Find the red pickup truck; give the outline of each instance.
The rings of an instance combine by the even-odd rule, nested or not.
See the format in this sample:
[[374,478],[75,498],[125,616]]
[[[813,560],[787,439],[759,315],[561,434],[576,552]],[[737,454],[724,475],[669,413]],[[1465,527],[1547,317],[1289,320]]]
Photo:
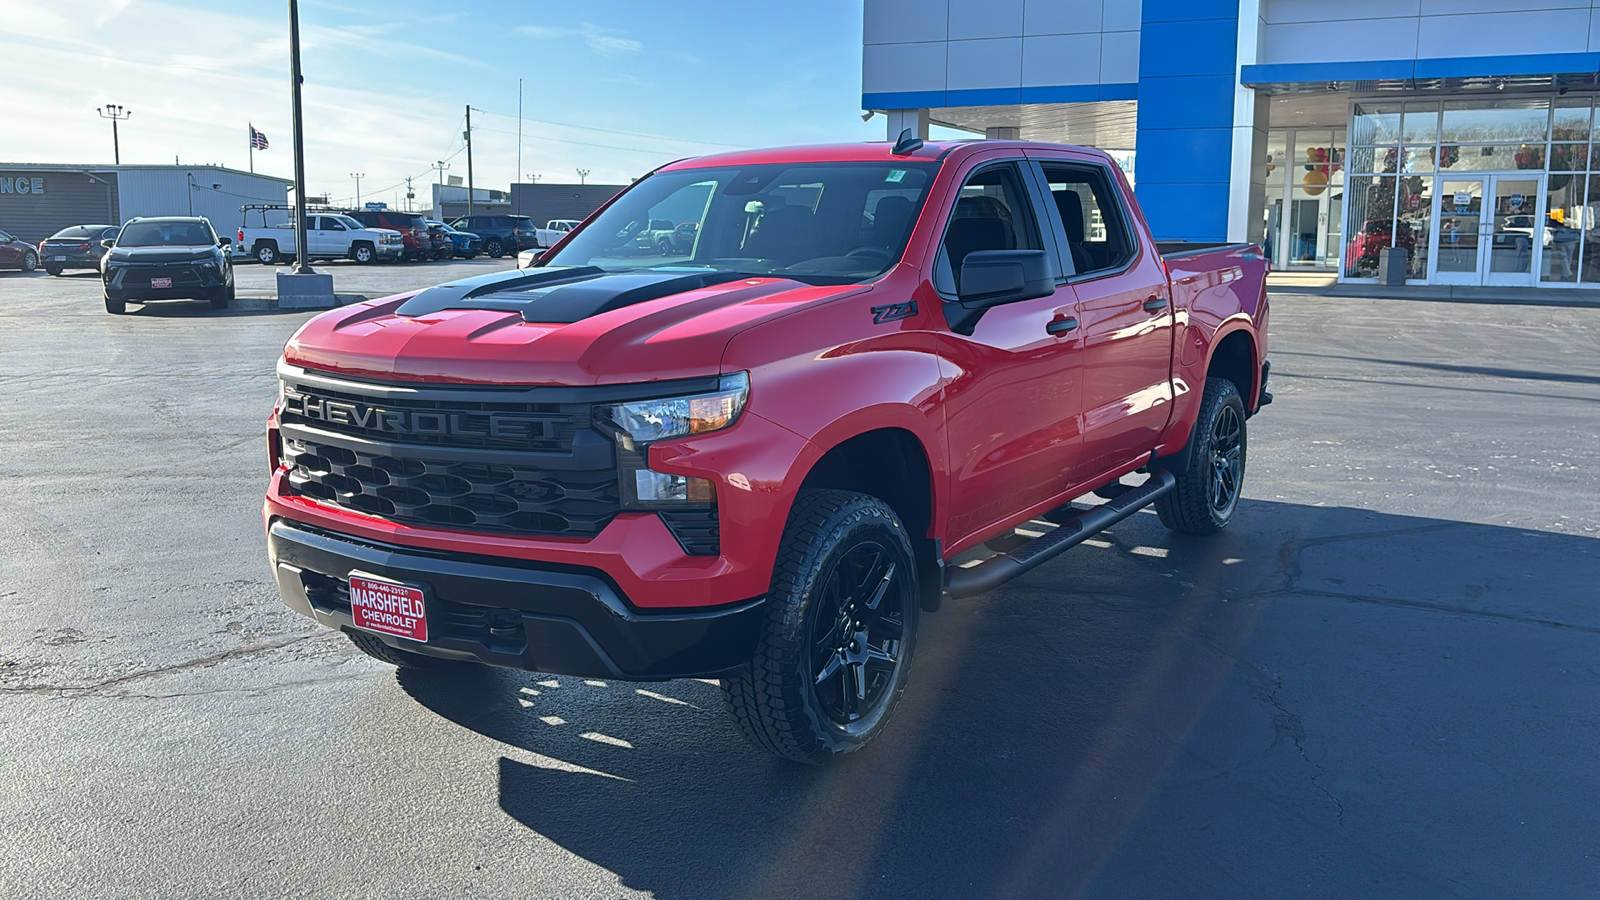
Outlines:
[[[900,142],[739,152],[675,162],[636,182],[529,268],[485,275],[332,311],[310,320],[286,343],[268,432],[271,479],[264,510],[273,570],[287,605],[347,634],[359,649],[395,665],[435,670],[467,662],[616,680],[720,678],[728,709],[751,740],[786,759],[826,763],[879,735],[905,687],[920,614],[1004,583],[1153,502],[1169,529],[1213,533],[1234,517],[1246,465],[1246,420],[1268,401],[1266,259],[1253,245],[1162,247],[1153,242],[1123,175],[1105,153],[1074,147],[995,141],[925,143],[905,135]],[[696,223],[692,244],[667,260],[634,239],[657,219]],[[1039,519],[1057,526],[1031,541],[1014,530]]]

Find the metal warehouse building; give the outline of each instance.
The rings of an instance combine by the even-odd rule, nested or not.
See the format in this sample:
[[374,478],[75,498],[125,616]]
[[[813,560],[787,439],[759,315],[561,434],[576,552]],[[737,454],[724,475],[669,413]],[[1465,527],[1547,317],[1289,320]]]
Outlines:
[[862,108],[887,113],[891,139],[907,126],[925,133],[930,122],[991,136],[1081,144],[1135,156],[1137,196],[1158,239],[1262,241],[1277,268],[1337,271],[1342,281],[1375,281],[1384,248],[1405,270],[1388,274],[1416,284],[1564,287],[1600,285],[1600,25],[1600,0],[932,0],[865,0]]
[[285,203],[289,180],[214,166],[173,166],[127,165],[97,166],[0,163],[0,228],[34,244],[68,226],[83,224],[119,224],[137,216],[176,215],[205,215],[219,232],[230,233],[241,224],[240,206],[248,203]]

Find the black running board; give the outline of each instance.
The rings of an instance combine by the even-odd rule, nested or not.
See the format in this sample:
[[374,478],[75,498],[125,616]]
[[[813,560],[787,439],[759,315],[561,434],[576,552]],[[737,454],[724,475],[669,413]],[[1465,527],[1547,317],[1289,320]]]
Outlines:
[[986,593],[1031,570],[1135,513],[1175,488],[1176,482],[1170,471],[1158,470],[1146,482],[1103,504],[1071,514],[1059,526],[1011,551],[998,555],[972,567],[948,569],[946,592],[957,600]]

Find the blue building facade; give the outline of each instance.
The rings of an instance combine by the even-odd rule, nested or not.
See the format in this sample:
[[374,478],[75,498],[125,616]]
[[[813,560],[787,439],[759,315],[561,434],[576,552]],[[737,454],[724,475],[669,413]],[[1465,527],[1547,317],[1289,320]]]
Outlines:
[[1280,269],[1332,270],[1349,281],[1376,279],[1381,250],[1400,251],[1408,282],[1564,286],[1600,284],[1600,155],[1593,104],[1600,78],[1600,0],[1342,0],[897,0],[865,0],[862,108],[887,114],[890,136],[909,126],[925,134],[933,123],[981,135],[1093,145],[1132,160],[1137,194],[1158,239],[1262,242]]

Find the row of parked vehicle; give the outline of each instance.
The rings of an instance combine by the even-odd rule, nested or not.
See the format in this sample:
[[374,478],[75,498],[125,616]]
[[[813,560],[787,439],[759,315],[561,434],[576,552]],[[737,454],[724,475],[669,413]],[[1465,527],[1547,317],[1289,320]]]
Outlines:
[[[495,215],[461,217],[449,224],[413,213],[368,210],[347,212],[320,212],[305,217],[308,254],[312,259],[349,259],[362,263],[403,259],[417,261],[475,257],[481,253],[493,258],[552,246],[579,223],[575,220],[553,220],[543,229],[537,228],[527,216]],[[275,205],[245,206],[245,224],[237,230],[234,252],[268,265],[294,258],[294,238],[289,223],[265,224],[274,212],[291,213],[290,207]]]

